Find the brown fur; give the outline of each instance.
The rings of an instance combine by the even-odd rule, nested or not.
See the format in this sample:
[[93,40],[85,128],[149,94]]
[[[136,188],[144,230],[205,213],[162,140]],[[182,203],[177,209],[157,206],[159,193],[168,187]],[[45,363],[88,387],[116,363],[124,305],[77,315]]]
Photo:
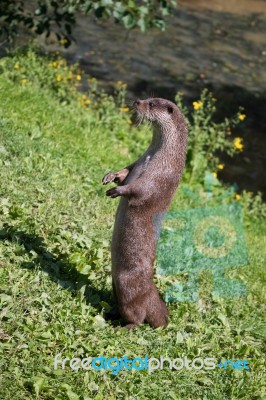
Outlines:
[[[160,297],[157,289],[153,281],[153,267],[155,258],[156,244],[160,229],[163,215],[167,210],[177,187],[181,179],[185,163],[187,143],[187,129],[184,117],[178,107],[170,101],[158,98],[143,100],[137,100],[134,104],[139,116],[143,116],[153,123],[153,136],[151,144],[144,154],[134,163],[118,172],[105,175],[103,179],[104,184],[114,181],[119,184],[105,193],[112,198],[122,196],[117,211],[111,246],[113,291],[117,302],[118,312],[127,323],[127,328],[133,328],[146,321],[153,327],[166,326],[168,322],[168,311],[166,305]],[[113,310],[113,319],[119,314]]]

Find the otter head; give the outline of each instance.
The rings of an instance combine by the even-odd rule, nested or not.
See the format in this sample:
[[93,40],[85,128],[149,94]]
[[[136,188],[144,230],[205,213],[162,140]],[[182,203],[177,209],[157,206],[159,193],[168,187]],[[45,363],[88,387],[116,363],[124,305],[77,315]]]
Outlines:
[[153,123],[157,124],[162,127],[168,126],[176,126],[180,116],[180,112],[178,108],[175,104],[168,100],[160,98],[148,98],[150,99],[140,100],[139,99],[134,102],[134,106],[137,112],[140,117],[145,118]]

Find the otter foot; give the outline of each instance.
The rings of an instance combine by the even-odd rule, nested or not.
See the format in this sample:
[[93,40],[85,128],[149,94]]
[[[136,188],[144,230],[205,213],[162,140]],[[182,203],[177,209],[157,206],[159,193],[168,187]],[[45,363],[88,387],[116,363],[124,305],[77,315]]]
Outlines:
[[137,326],[138,328],[138,324],[134,324],[133,323],[125,325],[125,328],[129,330],[132,329],[136,328]]

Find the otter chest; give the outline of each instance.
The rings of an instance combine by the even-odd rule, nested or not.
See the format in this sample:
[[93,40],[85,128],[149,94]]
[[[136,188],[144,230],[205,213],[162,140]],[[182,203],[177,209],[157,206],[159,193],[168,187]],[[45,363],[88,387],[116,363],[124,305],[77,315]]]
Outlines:
[[142,159],[135,165],[133,169],[128,176],[126,180],[126,182],[127,184],[132,181],[140,177],[142,174],[147,168],[150,163],[152,156],[151,155],[147,155]]

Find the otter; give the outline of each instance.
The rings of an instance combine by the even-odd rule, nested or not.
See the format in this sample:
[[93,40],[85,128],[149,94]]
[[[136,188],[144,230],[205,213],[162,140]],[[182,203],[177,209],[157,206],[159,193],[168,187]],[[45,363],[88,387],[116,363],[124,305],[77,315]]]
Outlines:
[[141,119],[145,118],[153,124],[153,134],[151,144],[145,152],[137,161],[117,172],[106,174],[102,180],[103,185],[112,182],[119,184],[106,191],[106,195],[112,198],[122,196],[116,213],[111,246],[112,274],[112,282],[114,295],[117,305],[109,314],[109,318],[114,319],[121,317],[126,323],[128,329],[134,328],[146,321],[154,328],[168,326],[168,310],[153,281],[153,267],[155,259],[156,245],[164,215],[168,208],[181,179],[185,165],[187,145],[187,127],[185,119],[179,108],[173,102],[160,98],[150,98],[143,100],[136,100],[133,105]]

